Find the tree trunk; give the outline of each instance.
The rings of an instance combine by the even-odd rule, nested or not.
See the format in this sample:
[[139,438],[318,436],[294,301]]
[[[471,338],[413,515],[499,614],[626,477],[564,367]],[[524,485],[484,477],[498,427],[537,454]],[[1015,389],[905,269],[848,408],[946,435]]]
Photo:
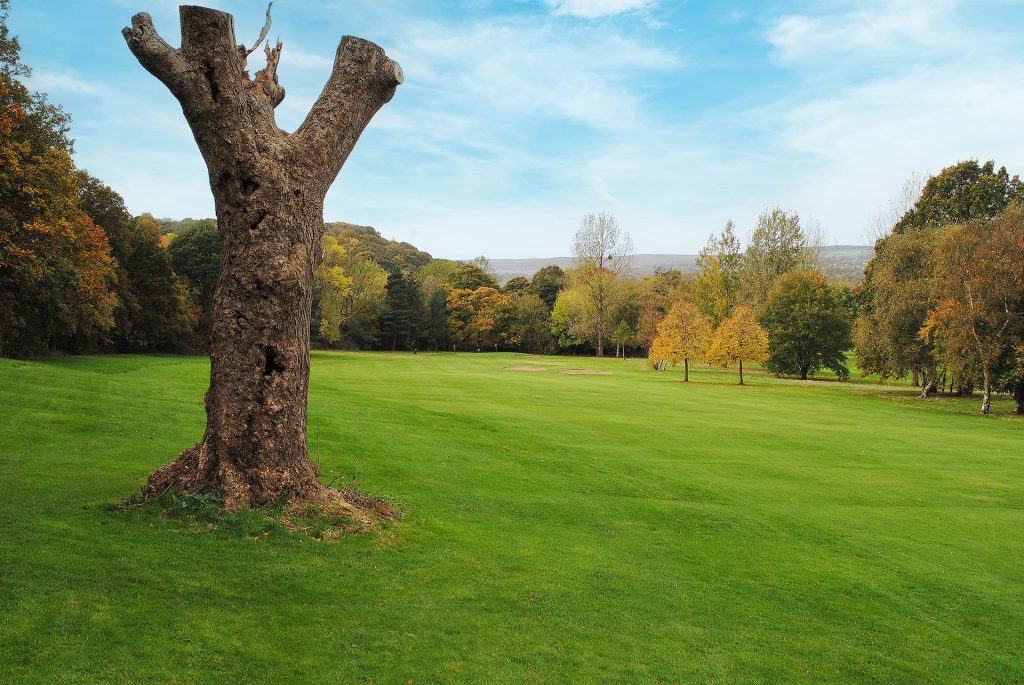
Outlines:
[[992,393],[991,382],[991,376],[990,371],[987,367],[983,369],[984,384],[983,391],[983,400],[981,410],[981,414],[986,415],[990,413],[991,405],[991,397]]
[[739,358],[739,384],[742,385],[744,384],[743,373],[743,362],[742,358]]
[[919,387],[920,383],[919,382],[919,375],[918,370],[912,370],[911,387]]
[[688,376],[688,358],[684,358],[684,382],[688,382],[689,381]]
[[1020,415],[1024,415],[1024,383],[1019,383],[1014,387],[1013,396],[1015,403],[1015,414]]
[[285,97],[275,75],[282,45],[264,47],[268,65],[251,79],[245,69],[247,50],[235,42],[232,15],[204,8],[181,6],[182,48],[174,50],[160,38],[147,14],[137,14],[123,34],[136,59],[177,97],[207,165],[215,203],[221,246],[220,273],[213,301],[210,336],[211,380],[206,396],[207,424],[202,441],[150,476],[147,492],[182,491],[220,494],[228,507],[256,506],[281,498],[319,503],[330,496],[308,457],[306,437],[310,315],[314,271],[322,260],[323,199],[361,133],[377,110],[389,101],[401,79],[401,70],[376,45],[350,36],[342,40],[329,81],[300,129],[291,135],[277,128],[273,110]]
[[803,365],[800,369],[800,379],[805,381],[808,380],[809,367]]
[[920,381],[921,391],[920,396],[923,400],[928,398],[936,391],[936,385],[935,374],[928,370],[921,370],[920,375]]

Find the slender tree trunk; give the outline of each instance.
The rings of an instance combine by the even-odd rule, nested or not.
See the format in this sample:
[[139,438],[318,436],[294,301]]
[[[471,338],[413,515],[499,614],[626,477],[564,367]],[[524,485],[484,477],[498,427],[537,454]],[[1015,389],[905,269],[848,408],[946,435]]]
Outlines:
[[148,492],[181,491],[221,494],[227,507],[260,505],[279,498],[323,502],[333,493],[321,484],[308,457],[306,436],[310,316],[314,271],[322,260],[323,198],[368,121],[392,96],[401,79],[401,70],[374,44],[348,36],[341,41],[330,80],[300,129],[291,135],[277,128],[273,109],[285,98],[276,73],[282,45],[264,48],[268,65],[251,79],[245,69],[248,52],[235,41],[232,15],[200,7],[181,6],[182,48],[173,49],[159,37],[148,14],[137,14],[123,34],[136,59],[177,97],[207,165],[215,203],[221,246],[220,273],[213,301],[210,333],[211,383],[206,395],[207,425],[202,441],[150,476]]
[[743,361],[741,357],[739,360],[739,384],[742,385],[744,384],[743,373]]
[[1019,383],[1014,387],[1013,396],[1015,403],[1015,415],[1024,415],[1024,383]]
[[984,365],[983,372],[984,387],[983,388],[983,400],[981,410],[981,414],[986,415],[990,413],[991,405],[991,397],[992,393],[991,382],[991,372],[987,365]]
[[918,370],[912,370],[911,387],[919,387],[920,384],[919,379],[919,375]]
[[688,382],[689,381],[688,374],[688,358],[684,358],[684,382]]
[[800,379],[806,381],[808,378],[809,368],[806,366],[802,366],[800,370],[801,374]]
[[921,370],[920,375],[920,380],[921,390],[920,397],[923,399],[927,399],[935,392],[936,386],[935,373],[930,370]]

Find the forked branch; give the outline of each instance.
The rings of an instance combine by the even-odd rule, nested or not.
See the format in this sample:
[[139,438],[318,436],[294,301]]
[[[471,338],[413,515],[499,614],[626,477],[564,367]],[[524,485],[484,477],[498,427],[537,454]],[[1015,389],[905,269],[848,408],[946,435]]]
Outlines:
[[294,143],[302,147],[303,154],[315,160],[328,186],[333,182],[365,127],[376,112],[393,97],[396,89],[404,80],[403,73],[398,63],[388,58],[383,49],[371,42],[352,36],[344,36],[337,51],[331,76],[317,100],[295,135]]

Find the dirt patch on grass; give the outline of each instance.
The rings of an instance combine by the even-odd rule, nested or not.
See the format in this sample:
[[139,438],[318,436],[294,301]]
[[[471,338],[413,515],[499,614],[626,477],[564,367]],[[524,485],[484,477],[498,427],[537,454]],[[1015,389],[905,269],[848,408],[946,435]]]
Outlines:
[[564,370],[560,370],[557,372],[561,374],[580,375],[613,375],[611,372],[582,369],[568,369]]
[[532,366],[510,366],[504,368],[505,371],[522,372],[542,372],[548,370],[544,367]]

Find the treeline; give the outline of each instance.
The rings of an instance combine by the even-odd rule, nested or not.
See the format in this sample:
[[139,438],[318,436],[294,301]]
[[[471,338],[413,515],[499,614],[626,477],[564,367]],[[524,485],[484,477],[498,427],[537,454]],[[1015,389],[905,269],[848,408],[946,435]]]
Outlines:
[[862,375],[877,374],[883,379],[910,377],[925,398],[936,392],[969,395],[981,389],[981,411],[989,414],[993,392],[1004,392],[1014,397],[1016,414],[1024,414],[1024,184],[993,162],[966,161],[948,168],[927,180],[920,192],[908,192],[883,228],[861,284],[831,283],[815,265],[814,241],[808,241],[796,216],[777,211],[763,214],[746,250],[742,251],[731,224],[718,236],[713,236],[699,258],[700,272],[690,292],[681,292],[658,327],[648,353],[653,368],[695,360],[715,364],[739,363],[742,383],[742,360],[763,362],[770,372],[804,378],[819,369],[831,369],[840,379],[848,377],[845,353],[854,347]]
[[990,411],[992,392],[1007,392],[1015,398],[1017,414],[1024,413],[1024,204],[1024,184],[990,162],[982,165],[970,160],[948,168],[928,180],[918,200],[895,223],[889,233],[878,240],[859,295],[860,313],[854,330],[859,366],[884,378],[912,375],[924,398],[937,391],[966,395],[981,388],[983,414]]
[[173,272],[168,254],[161,245],[156,224],[146,217],[131,218],[118,195],[73,164],[67,115],[40,94],[30,92],[22,80],[31,72],[20,60],[20,45],[7,29],[7,0],[0,0],[0,243],[0,354],[24,356],[56,349],[86,351],[109,345],[122,349],[164,349],[194,324],[185,284]]

